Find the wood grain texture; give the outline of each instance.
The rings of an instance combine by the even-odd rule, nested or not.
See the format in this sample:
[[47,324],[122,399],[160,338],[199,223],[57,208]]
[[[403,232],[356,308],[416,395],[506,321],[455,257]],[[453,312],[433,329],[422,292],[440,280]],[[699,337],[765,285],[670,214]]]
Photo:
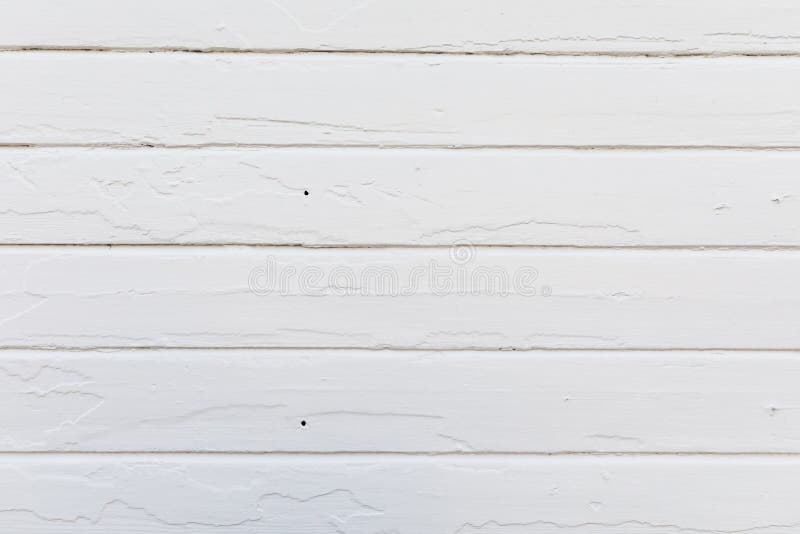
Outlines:
[[797,179],[800,156],[797,152],[735,151],[420,150],[214,149],[47,149],[6,149],[0,152],[0,243],[97,243],[185,244],[208,243],[338,245],[446,245],[462,239],[477,244],[609,246],[800,246],[800,183]]
[[151,534],[194,533],[304,533],[495,534],[677,534],[681,532],[716,534],[755,532],[762,534],[792,534],[800,524],[800,512],[795,504],[800,482],[800,464],[796,458],[730,457],[547,458],[511,456],[462,458],[359,456],[308,457],[210,456],[115,455],[26,457],[4,455],[0,464],[0,525],[5,531],[44,534],[124,533]]
[[487,2],[479,0],[400,1],[330,0],[323,2],[311,0],[242,0],[235,2],[176,0],[161,2],[156,0],[109,2],[98,0],[79,0],[66,3],[55,0],[5,0],[0,3],[4,16],[0,21],[0,47],[128,47],[214,49],[432,51],[455,52],[594,53],[798,53],[800,42],[796,22],[800,17],[800,8],[790,0],[749,1],[745,0],[653,1],[548,0],[533,2],[518,0]]
[[800,309],[799,251],[576,250],[496,248],[463,248],[452,249],[300,249],[292,247],[120,247],[6,247],[2,250],[0,342],[3,346],[134,347],[240,347],[471,348],[688,348],[793,349],[800,347],[800,335],[793,323]]
[[149,351],[0,351],[0,451],[174,451],[311,452],[352,451],[420,453],[706,452],[710,453],[799,452],[800,359],[797,353],[632,352],[392,352],[325,350],[157,350]]
[[20,52],[0,54],[0,70],[8,74],[0,107],[0,143],[41,144],[163,144],[170,145],[253,144],[485,146],[531,145],[610,146],[800,146],[800,102],[796,89],[800,84],[800,58],[690,58],[676,59],[572,57],[451,57],[312,54],[292,55]]

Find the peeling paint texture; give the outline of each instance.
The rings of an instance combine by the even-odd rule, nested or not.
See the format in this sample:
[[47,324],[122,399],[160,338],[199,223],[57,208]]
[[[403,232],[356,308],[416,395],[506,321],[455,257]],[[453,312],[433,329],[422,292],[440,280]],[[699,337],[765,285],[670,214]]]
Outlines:
[[797,534],[800,530],[800,78],[800,3],[795,0],[140,0],[0,0],[0,534]]

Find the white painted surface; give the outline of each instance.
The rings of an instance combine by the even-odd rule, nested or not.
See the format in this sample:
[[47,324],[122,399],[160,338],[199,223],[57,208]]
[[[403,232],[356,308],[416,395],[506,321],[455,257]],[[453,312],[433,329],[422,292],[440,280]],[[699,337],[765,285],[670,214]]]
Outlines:
[[[320,350],[203,350],[105,351],[0,351],[0,445],[4,451],[164,451],[461,452],[561,453],[573,451],[614,452],[800,452],[800,390],[800,358],[797,353],[665,351],[448,352]],[[31,415],[20,419],[20,411]]]
[[0,524],[6,532],[69,533],[186,533],[325,533],[482,534],[572,533],[577,534],[674,534],[681,532],[787,534],[796,532],[800,517],[796,503],[800,466],[796,458],[768,457],[600,457],[538,457],[512,456],[460,458],[446,457],[259,456],[241,455],[179,457],[158,455],[38,456],[5,455],[0,464],[0,499],[4,504]]
[[[800,142],[800,7],[790,0],[543,1],[198,1],[0,0],[0,395],[0,532],[27,534],[313,533],[318,534],[792,534],[798,530],[800,315],[800,216],[797,174]],[[263,295],[266,265],[294,275],[285,290]],[[493,278],[516,280],[506,296],[488,292],[476,269]],[[429,273],[452,269],[436,286]]]
[[477,244],[605,246],[753,246],[800,245],[800,158],[797,152],[753,151],[659,151],[619,150],[605,151],[545,150],[209,149],[67,149],[7,149],[0,151],[0,240],[5,243],[218,243],[336,245],[447,245],[458,239]]
[[[794,327],[800,308],[800,251],[579,250],[490,248],[463,251],[469,263],[456,263],[447,249],[305,249],[289,247],[155,247],[102,248],[98,247],[5,247],[2,256],[0,343],[5,346],[130,347],[315,347],[481,349],[516,348],[696,348],[791,349],[800,346],[800,331]],[[499,272],[487,290],[485,272]]]
[[800,9],[792,0],[676,0],[640,1],[618,0],[501,0],[497,1],[467,0],[325,0],[239,0],[230,3],[211,0],[130,1],[74,0],[69,3],[56,0],[0,1],[0,47],[114,47],[210,49],[327,50],[565,53],[793,53],[800,49],[797,25]]
[[0,103],[0,142],[28,144],[162,144],[171,145],[250,144],[498,146],[516,145],[757,146],[800,146],[800,103],[796,95],[800,80],[800,57],[653,58],[563,57],[437,57],[413,55],[249,54],[190,54],[21,52],[0,54],[0,71],[15,73],[4,80],[4,97]]

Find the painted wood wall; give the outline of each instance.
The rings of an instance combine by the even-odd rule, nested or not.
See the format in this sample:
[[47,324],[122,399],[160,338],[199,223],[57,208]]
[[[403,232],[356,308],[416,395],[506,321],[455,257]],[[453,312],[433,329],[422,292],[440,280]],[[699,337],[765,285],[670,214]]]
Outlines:
[[793,534],[800,530],[800,72],[800,4],[791,0],[432,0],[118,0],[0,0],[0,532],[18,534],[734,534]]

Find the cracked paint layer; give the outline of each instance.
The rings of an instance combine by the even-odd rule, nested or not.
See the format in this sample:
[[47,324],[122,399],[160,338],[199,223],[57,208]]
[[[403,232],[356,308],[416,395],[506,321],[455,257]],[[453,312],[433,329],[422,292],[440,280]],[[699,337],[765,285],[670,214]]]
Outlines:
[[[800,472],[798,463],[784,458],[572,458],[507,456],[503,457],[371,457],[353,454],[329,457],[229,455],[172,456],[104,455],[82,458],[61,456],[15,459],[0,456],[0,527],[11,531],[56,532],[68,534],[87,532],[170,534],[179,532],[253,534],[260,532],[354,534],[393,532],[400,534],[439,533],[465,534],[592,533],[787,534],[798,528],[800,521],[789,492],[768,491],[776,487],[789,488]],[[655,485],[676,490],[669,499],[674,506],[667,510],[644,489]],[[708,507],[730,506],[726,514],[708,514]],[[746,486],[729,484],[732,474],[747,479]],[[693,496],[698,492],[706,497],[701,503]],[[690,485],[692,492],[676,491]]]

